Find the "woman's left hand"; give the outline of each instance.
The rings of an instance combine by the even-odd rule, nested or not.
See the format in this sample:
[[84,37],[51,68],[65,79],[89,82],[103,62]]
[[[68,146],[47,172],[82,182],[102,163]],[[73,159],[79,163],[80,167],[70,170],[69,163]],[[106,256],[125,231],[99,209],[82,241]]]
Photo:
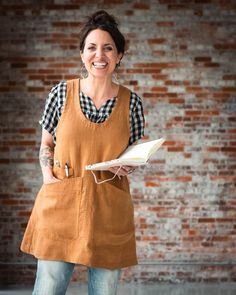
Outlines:
[[[131,173],[136,169],[134,166],[122,166],[120,169],[120,166],[115,166],[117,167],[112,167],[108,169],[111,172],[115,174],[117,173],[118,176],[126,176]],[[119,171],[118,173],[116,172]]]

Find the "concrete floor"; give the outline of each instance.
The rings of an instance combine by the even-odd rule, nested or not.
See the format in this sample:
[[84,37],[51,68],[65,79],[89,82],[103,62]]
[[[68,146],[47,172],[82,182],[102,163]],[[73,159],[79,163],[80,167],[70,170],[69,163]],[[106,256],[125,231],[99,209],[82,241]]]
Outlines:
[[[205,284],[196,283],[174,284],[162,284],[164,283],[143,285],[136,283],[138,284],[119,284],[118,295],[180,295],[236,295],[236,283]],[[0,288],[0,295],[31,295],[32,290],[31,288],[13,287],[9,289],[5,290]],[[66,295],[87,295],[87,285],[80,285],[77,283],[71,283],[67,292]],[[50,295],[49,293],[44,295]]]

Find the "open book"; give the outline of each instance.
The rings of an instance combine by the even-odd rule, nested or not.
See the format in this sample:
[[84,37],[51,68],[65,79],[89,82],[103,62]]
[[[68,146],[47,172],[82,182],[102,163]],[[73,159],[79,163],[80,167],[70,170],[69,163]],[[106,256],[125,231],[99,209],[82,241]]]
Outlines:
[[111,167],[128,165],[129,166],[134,166],[145,165],[148,161],[151,156],[157,151],[164,142],[165,140],[164,138],[160,138],[160,139],[149,141],[128,147],[120,156],[120,157],[116,159],[98,163],[93,164],[85,166],[86,171],[87,170],[106,170]]

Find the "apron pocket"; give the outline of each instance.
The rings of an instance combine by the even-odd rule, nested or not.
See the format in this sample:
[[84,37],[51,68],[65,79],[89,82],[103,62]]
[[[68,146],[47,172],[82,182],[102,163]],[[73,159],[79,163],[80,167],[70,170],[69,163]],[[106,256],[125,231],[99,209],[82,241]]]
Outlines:
[[73,178],[64,179],[58,182],[47,184],[43,184],[43,185],[37,197],[37,206],[36,210],[38,217],[37,226],[39,230],[43,231],[43,233],[47,238],[55,240],[69,240],[76,239],[79,233],[78,224],[82,186],[82,178],[77,177]]
[[94,234],[96,237],[96,241],[104,242],[112,244],[121,244],[125,242],[130,235],[134,233],[133,205],[130,193],[118,188],[108,182],[97,186],[96,210],[94,216],[94,224],[96,224],[97,229]]

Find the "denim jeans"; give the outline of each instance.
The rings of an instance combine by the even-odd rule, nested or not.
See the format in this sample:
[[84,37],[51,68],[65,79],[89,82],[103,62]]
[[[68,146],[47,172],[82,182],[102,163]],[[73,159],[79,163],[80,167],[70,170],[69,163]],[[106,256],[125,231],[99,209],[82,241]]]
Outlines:
[[[34,289],[32,295],[65,295],[67,290],[75,264],[66,262],[60,261],[38,260],[38,265],[35,284]],[[98,268],[94,268],[88,267],[88,295],[115,295],[120,274],[120,269],[113,270]]]

